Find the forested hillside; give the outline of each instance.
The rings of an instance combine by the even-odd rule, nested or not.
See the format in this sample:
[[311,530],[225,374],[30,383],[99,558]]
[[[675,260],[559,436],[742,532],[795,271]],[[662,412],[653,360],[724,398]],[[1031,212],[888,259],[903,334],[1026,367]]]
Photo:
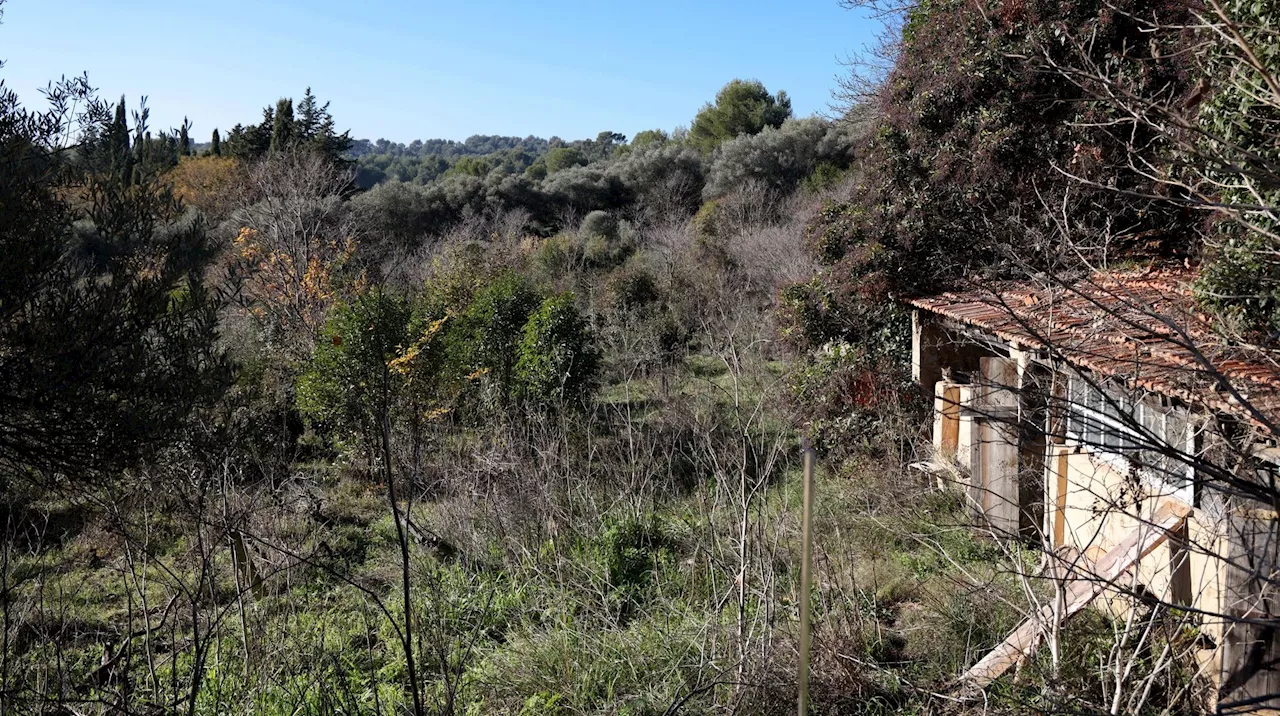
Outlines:
[[[0,712],[43,714],[775,714],[796,708],[800,600],[813,601],[812,713],[1198,713],[1204,689],[1188,668],[1149,668],[1146,655],[1196,638],[1165,630],[1136,645],[1101,611],[1071,622],[1056,653],[1037,657],[980,701],[957,701],[952,682],[1021,620],[1037,546],[985,541],[970,530],[963,499],[915,470],[927,449],[928,397],[910,382],[910,316],[900,299],[993,279],[1075,276],[1104,266],[1202,266],[1196,299],[1227,338],[1272,351],[1280,334],[1280,262],[1276,262],[1277,11],[1263,3],[931,1],[888,6],[890,69],[832,117],[795,117],[787,92],[738,78],[690,112],[689,126],[579,139],[486,136],[402,143],[353,139],[310,88],[196,144],[192,125],[154,130],[142,102],[104,100],[88,77],[56,82],[41,101],[22,101],[0,81],[0,619]],[[800,595],[801,439],[819,448],[815,577],[810,594]],[[1115,654],[1135,655],[1125,679],[1110,671]]]

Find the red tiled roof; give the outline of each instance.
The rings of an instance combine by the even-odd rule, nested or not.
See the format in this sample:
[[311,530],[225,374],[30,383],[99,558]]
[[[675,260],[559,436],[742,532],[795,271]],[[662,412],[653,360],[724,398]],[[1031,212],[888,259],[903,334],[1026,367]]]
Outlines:
[[1024,347],[1050,350],[1051,354],[1081,368],[1208,409],[1239,415],[1267,427],[1280,425],[1280,351],[1231,344],[1214,332],[1205,317],[1197,312],[1189,287],[1194,276],[1190,270],[1099,273],[1071,285],[1044,286],[1009,282],[910,300],[912,306],[985,330]]

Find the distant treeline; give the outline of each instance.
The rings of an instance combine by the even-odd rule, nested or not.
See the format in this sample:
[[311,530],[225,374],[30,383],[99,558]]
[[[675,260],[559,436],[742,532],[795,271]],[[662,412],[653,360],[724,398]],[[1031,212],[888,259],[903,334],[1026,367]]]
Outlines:
[[[702,207],[749,183],[783,197],[805,182],[815,188],[831,184],[851,167],[861,130],[857,122],[794,117],[786,92],[770,93],[759,81],[733,80],[697,112],[687,129],[642,131],[632,138],[606,129],[592,138],[574,140],[475,135],[462,142],[438,139],[400,143],[351,139],[348,132],[337,133],[327,107],[308,90],[297,106],[287,97],[264,109],[260,123],[235,126],[224,140],[216,135],[202,154],[228,156],[251,163],[284,150],[304,149],[352,172],[352,189],[360,193],[353,205],[400,244],[415,245],[427,237],[439,236],[464,219],[516,211],[526,217],[525,230],[544,237],[573,226],[589,212],[603,210],[629,219],[690,217]],[[187,187],[208,184],[212,180],[188,175],[210,168],[195,162],[176,174],[175,183]],[[195,198],[196,191],[183,194],[194,205],[218,203]]]

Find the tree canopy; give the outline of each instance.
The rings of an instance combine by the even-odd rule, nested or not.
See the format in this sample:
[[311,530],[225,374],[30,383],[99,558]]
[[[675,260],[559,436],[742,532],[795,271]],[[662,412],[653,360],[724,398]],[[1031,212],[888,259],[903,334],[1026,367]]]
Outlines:
[[791,102],[785,91],[779,91],[776,95],[770,94],[760,81],[735,79],[723,87],[717,94],[714,102],[704,106],[695,117],[689,131],[689,142],[703,152],[710,152],[722,143],[743,134],[757,134],[766,127],[779,127],[784,121],[792,116]]

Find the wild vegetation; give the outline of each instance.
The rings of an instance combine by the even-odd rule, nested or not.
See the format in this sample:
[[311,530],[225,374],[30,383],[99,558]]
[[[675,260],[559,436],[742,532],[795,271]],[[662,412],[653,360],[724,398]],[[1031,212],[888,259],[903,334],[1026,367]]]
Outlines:
[[[1201,695],[1185,672],[1143,670],[1152,642],[1132,642],[1102,613],[1072,622],[1052,663],[1043,655],[977,705],[956,702],[950,683],[1020,620],[1036,546],[983,541],[971,531],[963,499],[911,469],[926,441],[926,400],[909,381],[910,319],[896,299],[973,278],[1072,272],[1120,262],[1203,260],[1203,304],[1233,336],[1265,344],[1276,338],[1274,203],[1274,52],[1238,73],[1239,47],[1265,45],[1274,12],[1242,2],[1219,9],[1252,44],[1213,43],[1193,27],[1206,9],[1181,3],[1063,3],[951,0],[895,6],[893,69],[840,118],[795,117],[785,92],[734,79],[682,129],[576,140],[475,136],[463,142],[353,140],[309,89],[197,147],[184,127],[151,135],[146,111],[101,101],[86,77],[51,86],[46,107],[24,105],[0,82],[0,608],[0,713],[522,714],[777,713],[795,708],[799,600],[814,603],[813,712],[858,714],[1112,710],[1125,688],[1105,676],[1122,655],[1145,690],[1127,712],[1194,713]],[[800,438],[820,446],[814,585],[800,595]],[[1225,74],[1234,78],[1207,98],[1198,83]]]

